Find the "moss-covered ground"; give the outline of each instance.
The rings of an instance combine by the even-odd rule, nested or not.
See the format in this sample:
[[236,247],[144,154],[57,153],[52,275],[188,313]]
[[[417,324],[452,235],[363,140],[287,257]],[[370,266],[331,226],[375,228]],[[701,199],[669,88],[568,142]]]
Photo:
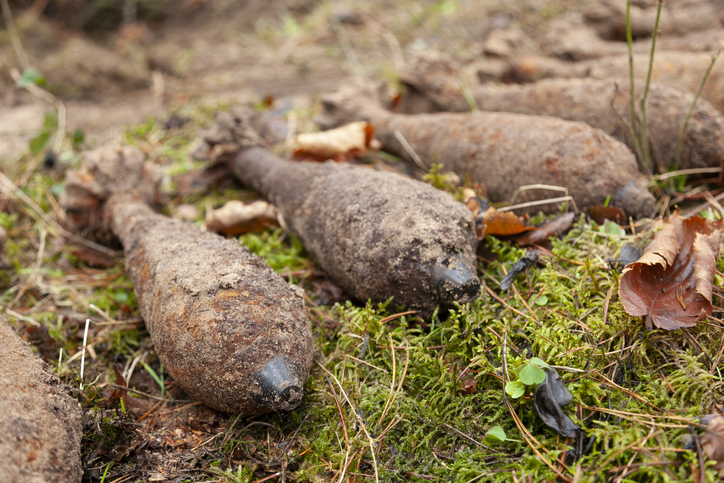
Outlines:
[[[500,280],[525,251],[511,242],[486,237],[478,271],[486,286],[477,300],[424,322],[391,301],[377,306],[328,296],[329,283],[294,236],[279,229],[240,236],[238,241],[267,260],[276,271],[306,289],[308,311],[316,342],[316,356],[302,405],[291,413],[249,418],[219,414],[189,400],[164,373],[140,318],[132,287],[121,260],[95,254],[61,238],[56,226],[37,214],[37,208],[62,223],[64,215],[55,201],[62,188],[63,168],[75,166],[83,153],[68,144],[55,168],[42,167],[43,154],[28,154],[20,164],[5,167],[4,172],[38,208],[5,186],[0,199],[0,223],[9,233],[7,249],[13,268],[0,274],[0,302],[16,329],[74,390],[86,414],[83,454],[87,481],[121,482],[126,481],[481,481],[625,481],[629,482],[716,481],[718,476],[697,442],[700,416],[722,412],[724,380],[720,371],[724,331],[719,312],[689,330],[645,331],[643,320],[626,315],[619,300],[617,283],[621,267],[614,262],[624,242],[644,247],[653,235],[644,222],[634,234],[610,223],[600,227],[581,215],[563,238],[553,239],[537,264],[518,277],[509,292],[499,291]],[[176,176],[204,166],[190,158],[198,128],[210,123],[212,110],[199,109],[181,113],[189,122],[171,131],[152,121],[127,129],[124,141],[138,145],[166,171],[167,215],[190,217],[202,229],[205,211],[233,198],[252,199],[255,193],[223,183],[183,196],[176,194]],[[559,437],[540,420],[533,408],[534,385],[518,385],[524,393],[506,395],[505,383],[518,381],[519,370],[536,357],[557,368],[574,401],[563,409],[586,433],[576,440]],[[83,393],[79,392],[83,330],[88,317],[90,324]],[[111,386],[122,375],[136,391],[123,405]],[[719,259],[714,302],[720,306],[724,258]],[[438,173],[430,181],[445,187]]]

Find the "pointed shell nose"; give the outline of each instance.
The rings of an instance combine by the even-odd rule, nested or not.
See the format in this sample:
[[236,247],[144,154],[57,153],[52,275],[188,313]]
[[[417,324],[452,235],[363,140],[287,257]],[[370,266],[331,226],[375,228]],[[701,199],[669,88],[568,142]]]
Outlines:
[[481,283],[474,270],[467,266],[462,259],[458,252],[447,257],[433,266],[432,270],[433,284],[439,295],[443,304],[455,302],[466,303],[475,299],[478,295],[480,289]]
[[292,409],[299,405],[302,399],[303,393],[303,385],[304,381],[299,374],[300,372],[294,363],[288,358],[284,356],[278,356],[271,360],[256,374],[255,378],[261,389],[261,394],[257,396],[258,404],[269,408],[273,410],[280,410],[287,411]]

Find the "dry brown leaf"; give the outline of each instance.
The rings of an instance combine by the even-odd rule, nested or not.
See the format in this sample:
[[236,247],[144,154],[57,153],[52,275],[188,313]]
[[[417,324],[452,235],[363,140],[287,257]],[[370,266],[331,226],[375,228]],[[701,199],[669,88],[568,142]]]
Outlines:
[[497,235],[502,236],[515,235],[535,229],[534,227],[525,226],[517,215],[512,212],[501,212],[491,206],[483,215],[483,221],[485,228],[485,233],[491,235]]
[[276,207],[264,201],[257,201],[247,205],[237,200],[232,200],[220,208],[213,211],[207,223],[207,228],[211,231],[232,235],[236,235],[249,232],[261,230],[265,228],[279,226]]
[[712,312],[712,285],[721,236],[724,229],[724,221],[712,222],[698,216],[681,219],[677,212],[670,217],[666,226],[659,232],[638,261],[629,265],[624,269],[619,284],[619,295],[627,313],[636,316],[650,316],[654,325],[668,330],[694,326],[699,319]]
[[625,224],[627,220],[624,212],[619,208],[611,206],[594,206],[586,209],[586,214],[599,225],[603,225],[606,220],[612,221],[620,225]]
[[298,134],[295,139],[294,155],[305,159],[310,158],[321,160],[333,159],[337,161],[342,161],[365,153],[370,150],[376,150],[380,148],[380,143],[374,137],[374,129],[369,123],[361,121],[348,124],[335,129],[314,133]]
[[475,229],[477,238],[479,241],[483,239],[486,233],[486,228],[484,223],[483,212],[489,206],[486,200],[478,196],[477,192],[473,189],[466,187],[462,189],[463,202],[473,215],[475,222]]
[[701,442],[702,448],[707,455],[709,459],[716,462],[714,468],[719,472],[720,476],[724,477],[724,417],[720,416],[716,416],[710,421],[706,427],[706,432],[701,438]]
[[557,217],[547,223],[536,228],[522,236],[515,239],[515,242],[522,246],[528,246],[543,243],[547,238],[558,235],[567,231],[571,226],[575,217],[575,213],[568,213]]

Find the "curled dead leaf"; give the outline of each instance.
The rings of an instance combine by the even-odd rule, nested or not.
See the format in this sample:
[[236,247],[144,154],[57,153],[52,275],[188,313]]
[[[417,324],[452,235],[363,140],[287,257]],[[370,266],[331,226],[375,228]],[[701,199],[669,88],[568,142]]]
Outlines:
[[462,189],[463,202],[471,212],[475,221],[475,228],[477,239],[482,240],[486,233],[484,221],[484,212],[489,209],[489,203],[485,198],[478,196],[477,192],[470,188],[466,187]]
[[588,216],[599,225],[603,225],[607,220],[612,221],[620,225],[626,223],[627,220],[624,211],[619,208],[612,206],[592,206],[585,210]]
[[378,150],[381,145],[374,137],[374,129],[369,123],[361,121],[348,124],[335,129],[314,133],[298,134],[295,139],[294,156],[306,159],[311,158],[324,161],[330,159],[341,161],[363,154],[370,150]]
[[257,201],[247,205],[237,200],[232,200],[220,208],[213,211],[206,223],[208,229],[215,232],[234,235],[261,230],[265,228],[279,226],[276,207],[264,201]]
[[720,242],[724,228],[724,221],[712,222],[698,216],[681,219],[677,212],[670,217],[666,226],[659,232],[638,261],[626,266],[619,281],[619,295],[626,312],[635,316],[650,316],[652,323],[658,327],[670,330],[695,325],[699,319],[713,312],[712,299],[713,281]]
[[502,236],[515,235],[536,229],[533,227],[525,226],[517,215],[512,212],[502,212],[490,206],[483,214],[483,223],[485,227],[485,233],[491,235],[497,235]]
[[543,243],[547,238],[564,233],[571,227],[576,213],[566,213],[555,218],[549,222],[536,228],[522,236],[515,239],[515,242],[522,246],[529,246]]
[[701,446],[709,459],[716,462],[714,468],[719,472],[720,476],[724,477],[724,417],[720,416],[716,416],[709,421],[706,427],[706,432],[701,438]]

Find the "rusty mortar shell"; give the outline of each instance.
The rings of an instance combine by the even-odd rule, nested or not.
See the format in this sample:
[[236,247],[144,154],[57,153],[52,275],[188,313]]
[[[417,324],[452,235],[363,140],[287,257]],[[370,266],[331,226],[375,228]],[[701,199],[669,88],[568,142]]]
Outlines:
[[[384,109],[376,99],[376,92],[361,86],[349,85],[322,99],[324,113],[317,121],[322,127],[327,128],[357,120],[366,120],[374,126],[376,136],[385,150],[401,157],[410,163],[414,160],[411,148],[424,168],[430,169],[434,163],[442,164],[443,168],[485,186],[492,202],[509,202],[521,186],[543,184],[566,188],[579,209],[605,204],[608,197],[629,215],[635,217],[652,215],[655,200],[646,188],[647,178],[639,172],[635,156],[625,145],[603,132],[580,122],[572,122],[552,117],[505,113],[480,112],[472,113],[395,114]],[[528,202],[559,196],[560,192],[528,191]],[[530,211],[554,212],[559,208],[555,205],[543,205]],[[402,144],[403,138],[409,146]]]
[[[514,85],[482,84],[470,86],[470,95],[479,109],[483,111],[548,116],[584,123],[601,130],[635,150],[631,114],[631,91],[629,79],[617,78],[614,69],[607,69],[607,78],[565,79],[546,79],[532,84]],[[724,116],[711,104],[702,98],[698,100],[691,113],[679,153],[677,151],[680,134],[694,102],[694,94],[655,82],[650,85],[647,103],[648,136],[652,160],[656,171],[662,172],[672,169],[689,169],[721,166],[724,159]],[[421,57],[400,77],[407,90],[407,94],[396,108],[396,112],[413,113],[423,111],[468,112],[470,107],[460,86],[456,64],[450,59],[438,57]],[[638,81],[634,90],[636,105],[640,107],[644,94],[644,84]]]
[[[314,351],[311,331],[304,306],[302,289],[287,283],[262,260],[235,241],[196,229],[193,225],[166,217],[153,211],[137,190],[113,191],[112,179],[103,181],[108,197],[99,200],[103,221],[81,216],[75,218],[109,229],[123,244],[127,271],[131,277],[141,313],[160,359],[177,384],[194,398],[217,410],[252,415],[278,410],[291,410],[301,402],[304,383],[309,373]],[[74,207],[84,207],[89,194],[85,187],[98,181],[104,165],[143,166],[129,161],[144,156],[134,148],[100,150],[88,156],[83,170],[68,177],[70,196],[63,196],[62,203],[68,211],[78,215]],[[135,176],[119,170],[115,176]],[[141,192],[153,193],[145,183]],[[147,174],[144,179],[153,183],[153,177]]]
[[219,114],[214,130],[205,136],[211,146],[235,146],[227,156],[230,169],[241,181],[257,190],[278,208],[288,229],[299,237],[306,249],[328,276],[348,294],[361,301],[383,302],[394,296],[392,303],[414,310],[427,319],[438,306],[449,307],[455,302],[464,303],[477,298],[481,283],[476,270],[474,220],[469,210],[450,195],[426,184],[400,175],[342,163],[291,162],[281,159],[266,149],[243,110]]
[[59,381],[49,366],[33,353],[29,346],[13,331],[4,314],[0,312],[0,339],[2,346],[0,353],[0,456],[0,482],[48,482],[81,483],[83,468],[81,460],[82,413],[79,404],[72,396],[69,387]]

